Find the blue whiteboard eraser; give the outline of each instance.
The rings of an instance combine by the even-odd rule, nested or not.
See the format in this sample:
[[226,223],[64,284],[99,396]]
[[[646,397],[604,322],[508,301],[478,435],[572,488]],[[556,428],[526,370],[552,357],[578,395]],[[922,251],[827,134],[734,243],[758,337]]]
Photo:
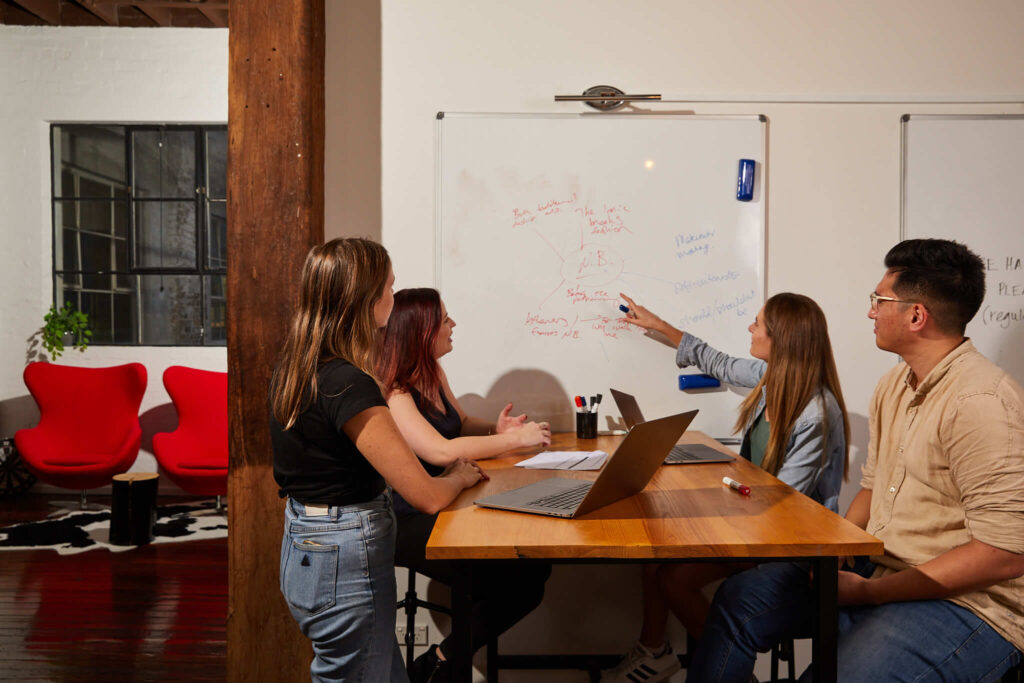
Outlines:
[[751,201],[753,197],[755,170],[756,164],[754,160],[750,159],[741,159],[739,162],[736,199],[740,201]]
[[720,381],[712,376],[705,374],[689,374],[678,376],[678,384],[680,390],[685,390],[701,388],[711,388],[720,386]]

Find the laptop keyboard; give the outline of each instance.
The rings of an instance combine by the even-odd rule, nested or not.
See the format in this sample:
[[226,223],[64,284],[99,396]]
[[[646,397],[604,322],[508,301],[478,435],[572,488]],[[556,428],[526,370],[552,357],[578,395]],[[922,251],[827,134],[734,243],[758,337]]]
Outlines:
[[529,502],[529,506],[539,506],[563,510],[571,510],[578,506],[592,486],[592,482],[583,482],[578,485],[561,492],[541,497]]
[[668,463],[676,463],[700,460],[701,458],[691,453],[687,452],[683,446],[678,445],[672,448],[665,460]]

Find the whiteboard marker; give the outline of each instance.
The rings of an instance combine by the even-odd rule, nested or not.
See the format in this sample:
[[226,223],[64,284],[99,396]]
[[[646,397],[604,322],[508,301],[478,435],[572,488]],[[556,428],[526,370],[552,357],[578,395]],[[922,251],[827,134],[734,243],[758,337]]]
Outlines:
[[739,482],[728,477],[723,477],[722,482],[726,485],[734,489],[743,495],[749,495],[751,491],[750,487],[742,484]]

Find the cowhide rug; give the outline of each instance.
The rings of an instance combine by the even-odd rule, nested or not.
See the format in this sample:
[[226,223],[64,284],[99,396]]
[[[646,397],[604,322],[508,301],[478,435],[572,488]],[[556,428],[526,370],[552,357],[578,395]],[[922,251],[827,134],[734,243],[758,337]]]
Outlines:
[[[108,538],[109,534],[110,511],[72,511],[40,521],[24,523],[0,528],[0,550],[27,550],[52,548],[62,555],[78,553],[99,548],[105,548],[113,552],[121,552],[138,547],[129,545],[111,545]],[[158,544],[226,537],[227,531],[226,508],[217,513],[214,501],[198,503],[158,506],[153,543]]]

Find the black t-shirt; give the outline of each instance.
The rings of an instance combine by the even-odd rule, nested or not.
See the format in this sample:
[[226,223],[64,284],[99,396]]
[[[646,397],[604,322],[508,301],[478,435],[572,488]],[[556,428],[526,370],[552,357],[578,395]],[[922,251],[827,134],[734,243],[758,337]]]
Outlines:
[[288,496],[303,504],[324,505],[348,505],[367,501],[379,495],[385,489],[385,481],[363,456],[341,428],[346,422],[359,413],[372,407],[387,406],[378,386],[372,378],[345,360],[335,359],[322,365],[318,371],[318,398],[301,413],[293,427],[286,432],[271,414],[270,427],[274,458],[274,477],[281,497]]

